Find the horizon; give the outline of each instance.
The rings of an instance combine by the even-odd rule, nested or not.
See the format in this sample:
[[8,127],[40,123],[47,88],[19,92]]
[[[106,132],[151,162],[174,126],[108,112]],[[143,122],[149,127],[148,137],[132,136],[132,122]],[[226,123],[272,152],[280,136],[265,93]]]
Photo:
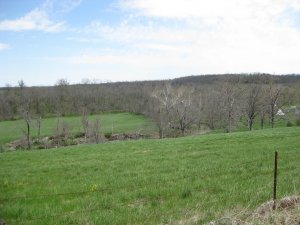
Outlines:
[[51,86],[61,79],[65,79],[72,84],[81,83],[87,79],[100,83],[113,82],[123,82],[157,80],[166,80],[198,74],[236,74],[247,73],[288,74],[300,74],[300,67],[298,60],[300,55],[300,0],[273,1],[269,0],[261,1],[246,0],[242,2],[235,0],[224,1],[216,0],[209,2],[202,0],[166,0],[162,1],[134,0],[105,0],[101,1],[91,0],[29,0],[24,3],[14,0],[8,1],[0,0],[0,87],[4,87],[8,84],[17,85],[18,81],[23,80],[27,86]]
[[230,73],[224,74],[209,74],[189,75],[183,76],[171,78],[172,79],[163,79],[149,80],[151,79],[146,80],[142,80],[122,81],[110,81],[108,80],[104,81],[93,79],[89,79],[87,78],[83,79],[79,82],[73,83],[68,80],[64,78],[61,78],[57,80],[54,84],[44,85],[27,85],[26,81],[23,79],[21,79],[14,84],[8,83],[4,86],[0,86],[0,89],[9,88],[19,88],[20,86],[19,82],[23,82],[24,87],[32,88],[33,87],[53,87],[59,85],[60,81],[64,82],[68,85],[72,86],[73,85],[88,85],[109,84],[125,83],[146,82],[158,82],[171,81],[179,79],[191,78],[191,77],[212,76],[254,76],[259,75],[259,76],[263,75],[272,76],[299,76],[300,78],[300,74],[276,74],[260,73],[256,72],[258,73],[252,73],[228,74]]

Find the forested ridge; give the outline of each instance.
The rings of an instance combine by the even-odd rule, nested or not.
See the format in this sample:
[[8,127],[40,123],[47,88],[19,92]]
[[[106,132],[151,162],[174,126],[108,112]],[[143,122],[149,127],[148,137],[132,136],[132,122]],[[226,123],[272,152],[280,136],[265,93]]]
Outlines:
[[259,121],[261,128],[268,122],[275,127],[275,116],[280,108],[296,106],[300,103],[300,75],[295,74],[278,76],[266,74],[224,74],[222,75],[207,75],[183,77],[171,80],[104,83],[94,83],[89,81],[79,84],[71,84],[65,79],[59,80],[54,86],[44,87],[26,87],[26,81],[19,81],[18,85],[8,85],[0,89],[0,120],[11,120],[24,118],[25,113],[32,118],[41,118],[53,116],[62,116],[90,114],[95,114],[103,112],[123,111],[143,114],[153,119],[158,126],[160,137],[184,134],[191,129],[198,129],[203,126],[212,129],[222,128],[226,132],[232,131],[242,121],[246,121],[246,125],[251,131],[254,121]]

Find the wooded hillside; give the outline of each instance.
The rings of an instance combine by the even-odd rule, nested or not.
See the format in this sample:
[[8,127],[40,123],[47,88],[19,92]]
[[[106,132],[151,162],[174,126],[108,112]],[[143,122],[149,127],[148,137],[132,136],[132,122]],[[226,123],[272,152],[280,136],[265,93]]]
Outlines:
[[300,102],[300,75],[290,75],[274,76],[266,74],[225,74],[223,75],[211,75],[191,76],[162,81],[149,81],[106,83],[99,84],[87,82],[80,84],[69,84],[67,80],[61,79],[54,86],[46,87],[27,87],[25,81],[20,81],[17,86],[8,85],[0,90],[0,120],[11,120],[24,117],[25,113],[32,118],[55,116],[80,115],[84,113],[92,114],[111,111],[124,111],[143,114],[152,118],[158,124],[160,136],[184,135],[190,129],[199,129],[204,126],[210,129],[217,129],[221,128],[228,132],[233,131],[242,120],[247,121],[246,125],[251,131],[254,121],[259,121],[261,128],[265,125],[266,121],[270,122],[271,126],[275,127],[275,117],[279,109],[283,107],[287,110],[292,106],[297,106]]

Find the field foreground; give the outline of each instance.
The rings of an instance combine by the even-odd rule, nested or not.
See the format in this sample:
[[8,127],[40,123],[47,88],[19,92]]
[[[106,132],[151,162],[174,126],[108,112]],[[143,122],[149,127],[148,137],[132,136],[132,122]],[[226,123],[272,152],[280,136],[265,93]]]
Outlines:
[[275,150],[279,151],[279,159],[278,198],[290,195],[300,195],[300,141],[300,128],[293,127],[250,132],[244,132],[228,134],[217,134],[174,139],[113,142],[96,145],[87,145],[48,150],[41,150],[8,152],[0,154],[0,217],[10,224],[197,224],[203,224],[221,217],[228,212],[246,208],[253,209],[262,203],[271,199],[273,184],[273,159]]

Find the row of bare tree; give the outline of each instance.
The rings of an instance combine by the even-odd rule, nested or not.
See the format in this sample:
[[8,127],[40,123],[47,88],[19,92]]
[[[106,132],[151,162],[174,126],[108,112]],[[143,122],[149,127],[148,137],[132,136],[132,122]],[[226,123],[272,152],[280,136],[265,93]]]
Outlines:
[[275,125],[275,117],[281,107],[285,105],[289,106],[298,102],[300,96],[296,97],[297,88],[293,88],[276,83],[274,77],[269,76],[267,77],[260,77],[260,80],[255,83],[242,83],[238,77],[232,77],[220,83],[198,89],[193,86],[177,86],[167,83],[153,91],[152,97],[153,101],[150,112],[150,116],[155,120],[158,125],[160,138],[167,136],[176,131],[180,131],[181,135],[185,135],[186,131],[204,126],[204,127],[212,130],[222,128],[226,132],[230,132],[244,121],[247,121],[248,130],[252,130],[255,121],[260,121],[260,127],[264,128],[266,120],[270,122],[272,129]]
[[292,106],[300,103],[300,76],[288,76],[282,77],[267,75],[217,75],[213,76],[202,76],[166,81],[155,81],[133,82],[99,84],[89,83],[71,85],[64,79],[58,81],[55,86],[47,87],[26,87],[25,82],[21,80],[16,88],[8,85],[4,88],[0,88],[0,120],[8,120],[22,118],[28,121],[28,118],[43,118],[49,116],[60,116],[73,115],[94,114],[107,111],[124,111],[145,114],[154,120],[158,127],[160,137],[183,135],[195,129],[222,129],[226,132],[230,132],[238,126],[243,125],[243,121],[247,121],[246,125],[251,131],[255,122],[259,122],[262,129],[268,120],[274,128],[276,112],[284,105]]

